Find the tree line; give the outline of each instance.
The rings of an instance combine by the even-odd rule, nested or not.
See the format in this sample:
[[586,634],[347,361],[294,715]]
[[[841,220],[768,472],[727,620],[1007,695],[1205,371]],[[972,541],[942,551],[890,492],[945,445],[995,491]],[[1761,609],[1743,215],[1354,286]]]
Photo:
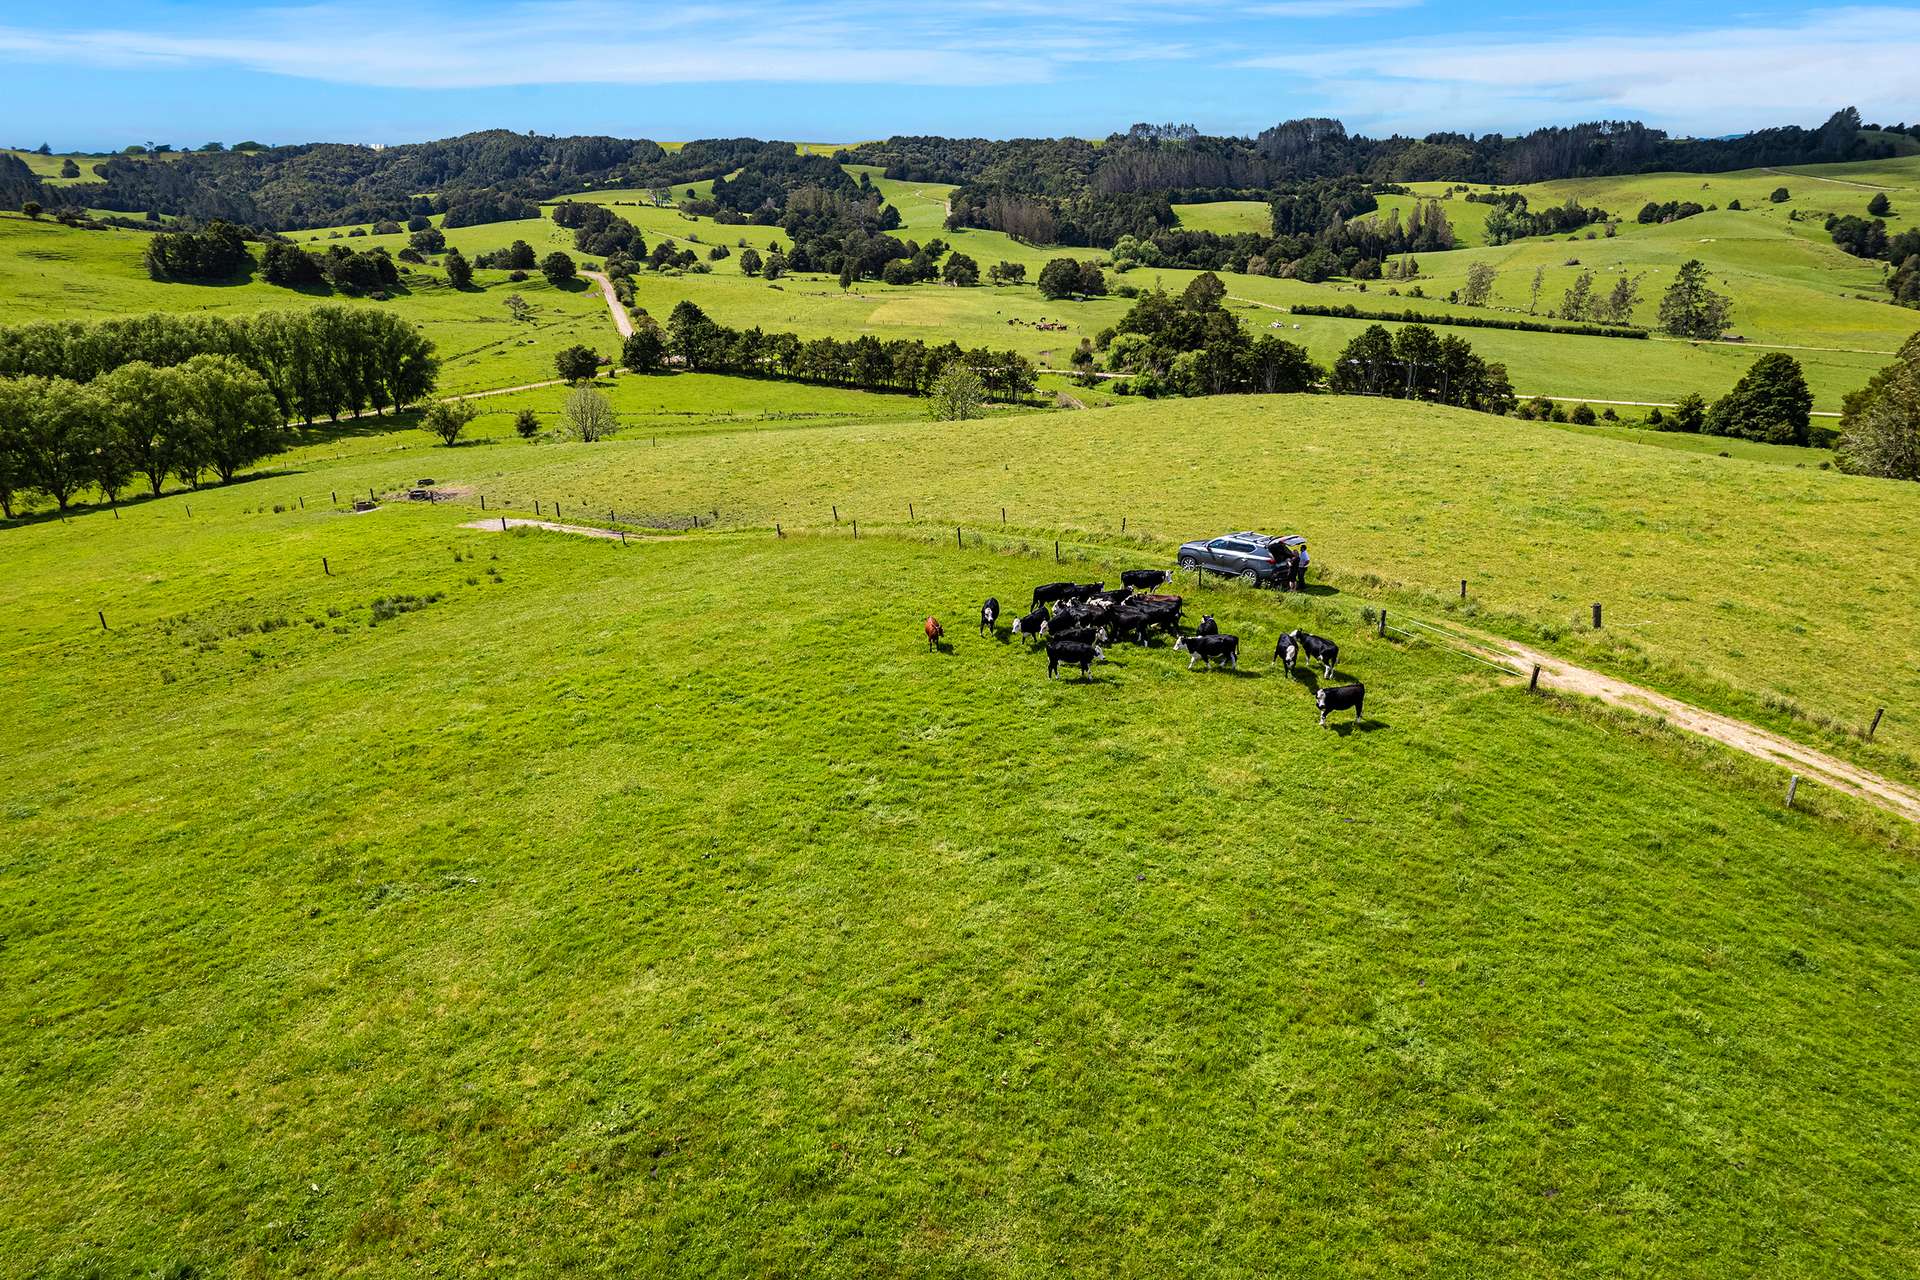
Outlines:
[[[1289,308],[1290,314],[1353,319],[1363,319],[1442,326],[1450,326],[1635,339],[1649,338],[1649,331],[1610,324],[1558,323],[1497,317],[1459,316],[1422,312],[1412,308],[1363,310],[1352,304],[1334,305],[1293,304]],[[1476,305],[1462,299],[1464,305]]]
[[931,346],[917,339],[882,340],[870,334],[846,341],[825,337],[807,339],[790,332],[766,333],[759,328],[735,329],[713,320],[695,302],[678,302],[664,327],[642,312],[622,351],[622,364],[637,373],[662,373],[673,369],[775,378],[875,391],[926,395],[945,367],[955,363],[974,370],[990,395],[1009,404],[1022,400],[1037,387],[1038,370],[1030,359],[1014,351],[964,350],[954,341]]
[[55,321],[0,328],[0,377],[64,378],[87,384],[123,365],[138,362],[160,367],[179,365],[203,354],[230,357],[262,380],[281,420],[309,422],[370,410],[379,413],[415,402],[432,392],[440,366],[432,343],[414,325],[379,309],[328,304],[305,310],[234,317],[158,313],[93,322]]
[[1884,218],[1893,212],[1886,192],[1879,192],[1870,200],[1866,219],[1855,215],[1829,216],[1824,226],[1836,245],[1853,256],[1887,262],[1895,268],[1888,274],[1886,283],[1894,301],[1902,306],[1920,307],[1920,228],[1910,228],[1896,234],[1889,234]]

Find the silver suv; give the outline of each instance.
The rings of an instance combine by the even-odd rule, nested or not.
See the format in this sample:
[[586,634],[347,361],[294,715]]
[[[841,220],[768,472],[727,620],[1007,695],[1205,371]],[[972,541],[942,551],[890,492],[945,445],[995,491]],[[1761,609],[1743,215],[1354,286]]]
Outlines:
[[1182,568],[1236,577],[1249,584],[1293,589],[1303,584],[1309,559],[1305,538],[1297,534],[1278,537],[1248,531],[1182,544],[1178,554],[1178,563]]

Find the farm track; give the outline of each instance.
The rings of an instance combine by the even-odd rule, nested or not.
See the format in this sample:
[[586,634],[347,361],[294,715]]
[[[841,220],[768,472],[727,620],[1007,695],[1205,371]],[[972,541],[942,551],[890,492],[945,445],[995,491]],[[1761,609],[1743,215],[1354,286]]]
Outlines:
[[631,319],[617,298],[609,277],[604,272],[590,271],[581,271],[581,275],[597,283],[607,304],[619,336],[624,340],[633,335],[633,327]]
[[1773,732],[1569,662],[1506,639],[1454,626],[1444,628],[1422,625],[1457,642],[1475,656],[1521,676],[1530,676],[1533,667],[1538,664],[1542,687],[1592,697],[1613,706],[1651,716],[1867,802],[1910,821],[1920,822],[1920,794],[1877,774]]

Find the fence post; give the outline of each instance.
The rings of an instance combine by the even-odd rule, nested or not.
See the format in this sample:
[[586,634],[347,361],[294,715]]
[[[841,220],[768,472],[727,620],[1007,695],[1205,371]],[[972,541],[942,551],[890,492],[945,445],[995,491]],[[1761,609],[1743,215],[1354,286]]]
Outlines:
[[191,509],[189,504],[185,507],[186,517],[191,519]]
[[915,519],[913,503],[909,502],[909,511],[910,521]]
[[104,631],[108,630],[103,611],[98,611],[97,615],[99,619],[101,628]]
[[481,494],[479,497],[480,509],[484,511],[485,509],[485,495]]
[[1003,528],[1007,522],[1006,510],[1003,506],[1001,510]]
[[1791,810],[1794,805],[1799,779],[1798,775],[1791,775],[1786,801],[1786,807]]
[[1877,709],[1874,717],[1866,736],[1869,741],[1872,740],[1879,724],[1884,713],[1884,706]]
[[1123,535],[1127,530],[1127,517],[1123,516],[1122,525],[1122,529]]
[[852,520],[852,536],[856,541],[858,538],[858,531],[857,518]]
[[1460,598],[1465,599],[1467,595],[1467,580],[1460,580]]
[[377,496],[374,489],[370,486],[369,491],[369,497],[370,501],[377,501]]
[[833,521],[837,526],[838,519],[837,510],[837,505],[832,507]]
[[624,530],[620,530],[620,537],[623,548],[627,543],[626,534]]
[[964,550],[964,544],[961,527],[956,525],[956,541],[957,549]]
[[1054,547],[1056,563],[1060,563],[1061,561],[1059,540],[1054,540]]
[[536,517],[540,516],[542,512],[540,501],[536,499],[534,504],[536,509]]
[[1592,604],[1591,608],[1592,612],[1592,622],[1593,628],[1597,630],[1602,628],[1602,605],[1596,602]]
[[776,538],[783,538],[784,536],[780,523],[776,521]]
[[337,491],[330,491],[331,500],[335,506],[338,502]]
[[1384,638],[1387,622],[1387,614],[1384,609],[1379,613],[1377,635],[1380,638]]
[[322,556],[323,568],[323,576],[331,576],[329,563],[327,557]]
[[1537,691],[1538,684],[1540,673],[1540,668],[1539,664],[1534,664],[1532,670],[1529,686],[1530,691]]
[[500,518],[502,531],[506,531],[508,528],[508,518],[503,514]]

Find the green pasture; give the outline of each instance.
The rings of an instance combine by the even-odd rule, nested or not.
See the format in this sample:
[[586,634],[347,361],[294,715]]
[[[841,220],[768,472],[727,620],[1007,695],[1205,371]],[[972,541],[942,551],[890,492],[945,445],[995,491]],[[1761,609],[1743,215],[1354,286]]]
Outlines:
[[[471,508],[398,505],[361,517],[281,500],[361,466],[412,476],[416,456],[286,475],[3,532],[0,686],[23,750],[0,759],[0,1046],[0,1252],[20,1274],[254,1276],[364,1273],[1162,1275],[1205,1261],[1212,1274],[1900,1274],[1919,1267],[1915,1207],[1915,885],[1909,857],[1816,788],[1783,812],[1774,773],[1643,724],[1537,696],[1439,649],[1376,639],[1351,598],[1210,591],[1203,605],[1248,646],[1241,674],[1186,672],[1184,654],[1117,646],[1089,683],[1046,680],[1041,659],[973,633],[974,608],[1064,573],[1044,558],[832,529],[777,541],[766,528],[631,545],[460,529]],[[1022,523],[1134,499],[1165,530],[1180,492],[1182,520],[1300,524],[1336,573],[1383,540],[1428,544],[1470,508],[1483,518],[1445,572],[1515,524],[1540,534],[1599,519],[1639,546],[1638,520],[1723,490],[1767,511],[1780,469],[1703,460],[1688,491],[1627,495],[1631,476],[1681,476],[1679,460],[1562,436],[1542,460],[1535,429],[1397,409],[1361,441],[1341,427],[1356,406],[1293,400],[1236,417],[1207,452],[1259,444],[1297,463],[1254,476],[1179,461],[1193,431],[1163,409],[931,429],[765,430],[674,442],[434,450],[434,472],[477,470],[512,452],[655,503],[726,489],[760,512],[831,491],[917,493],[958,515],[1013,489]],[[1340,640],[1342,675],[1368,682],[1367,724],[1317,729],[1308,689],[1270,666],[1274,636],[1300,625]],[[945,619],[952,652],[928,653],[919,622]],[[1570,471],[1600,487],[1566,506]]]
[[[440,390],[453,394],[554,378],[553,355],[563,347],[586,341],[611,348],[616,339],[604,298],[583,281],[556,291],[536,272],[523,282],[510,282],[502,271],[477,271],[474,288],[451,290],[439,266],[407,268],[398,293],[383,303],[315,290],[297,290],[267,285],[256,276],[243,282],[212,284],[152,281],[142,265],[147,233],[120,230],[80,231],[43,219],[36,223],[16,214],[0,214],[0,299],[6,299],[9,321],[88,319],[150,311],[240,313],[300,308],[328,301],[389,308],[419,324],[435,342],[443,362]],[[529,322],[514,322],[503,303],[510,294],[521,294],[533,308]],[[357,250],[382,236],[341,241]]]
[[[1373,399],[1306,396],[1125,403],[1076,413],[1003,414],[961,424],[926,422],[920,401],[780,383],[689,375],[622,377],[609,388],[627,430],[602,445],[526,444],[509,435],[512,413],[530,406],[552,425],[564,388],[487,398],[472,443],[446,450],[415,430],[373,420],[313,432],[302,449],[275,461],[272,477],[190,499],[292,505],[338,493],[399,491],[426,475],[517,513],[557,500],[578,511],[718,515],[721,529],[831,529],[834,511],[879,532],[916,521],[915,529],[1001,528],[1042,548],[1056,536],[1169,560],[1178,541],[1223,529],[1273,527],[1307,534],[1323,581],[1428,617],[1440,610],[1781,727],[1905,777],[1920,778],[1911,724],[1920,723],[1920,687],[1899,602],[1920,591],[1911,549],[1920,534],[1920,490],[1820,469],[1818,451],[1770,450],[1616,427],[1582,430]],[[1881,705],[1889,722],[1870,748],[1852,736]],[[1591,602],[1605,604],[1607,628],[1590,630]],[[1093,405],[1114,405],[1109,396],[1075,392]]]
[[1220,201],[1205,203],[1172,205],[1179,224],[1183,230],[1204,231],[1222,235],[1249,233],[1270,237],[1272,233],[1272,213],[1270,203],[1263,201]]

